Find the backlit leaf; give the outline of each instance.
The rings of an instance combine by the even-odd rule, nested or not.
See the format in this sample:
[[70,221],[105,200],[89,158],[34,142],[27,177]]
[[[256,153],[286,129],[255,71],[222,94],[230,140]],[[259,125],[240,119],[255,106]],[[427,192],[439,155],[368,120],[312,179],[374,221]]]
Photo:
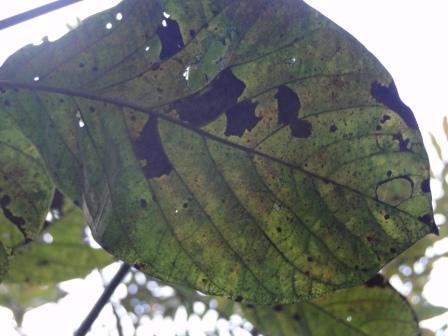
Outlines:
[[[0,70],[0,112],[14,115],[21,130],[37,146],[59,188],[80,204],[97,241],[109,252],[153,276],[172,282],[191,286],[201,291],[259,303],[292,302],[366,281],[389,260],[428,233],[438,231],[433,221],[427,158],[415,118],[409,108],[401,102],[393,80],[377,60],[351,36],[301,1],[280,0],[164,1],[125,1],[115,8],[90,18],[59,41],[19,50]],[[122,21],[114,21],[117,13],[122,13]]]
[[[19,130],[13,116],[6,110],[1,114],[0,131],[0,239],[8,249],[30,240],[36,239],[44,223],[52,197],[54,187],[46,171],[44,162],[35,147]],[[2,103],[7,107],[10,103],[6,98]]]
[[312,335],[325,336],[393,336],[398,335],[415,336],[420,335],[418,321],[409,304],[404,298],[389,285],[384,283],[382,277],[378,275],[365,285],[338,291],[313,301],[288,305],[278,305],[273,307],[261,306],[251,306],[243,308],[244,317],[254,324],[257,331],[263,334],[273,336],[308,336]]

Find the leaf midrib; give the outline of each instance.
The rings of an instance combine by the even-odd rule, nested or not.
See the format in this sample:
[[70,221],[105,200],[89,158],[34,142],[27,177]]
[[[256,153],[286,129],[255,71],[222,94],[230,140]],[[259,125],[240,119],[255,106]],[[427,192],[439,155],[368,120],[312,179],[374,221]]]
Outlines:
[[224,145],[229,146],[249,154],[260,156],[301,172],[307,175],[322,181],[350,191],[358,195],[372,200],[384,206],[395,210],[416,220],[415,216],[406,211],[384,202],[351,187],[339,183],[331,179],[312,172],[303,168],[269,155],[233,142],[193,126],[167,115],[133,103],[110,97],[104,97],[86,92],[64,88],[60,88],[44,85],[5,80],[0,79],[0,87],[3,86],[13,88],[29,90],[35,92],[39,91],[64,95],[72,97],[74,96],[117,106],[121,108],[125,107],[166,121],[194,132],[201,136],[220,143]]

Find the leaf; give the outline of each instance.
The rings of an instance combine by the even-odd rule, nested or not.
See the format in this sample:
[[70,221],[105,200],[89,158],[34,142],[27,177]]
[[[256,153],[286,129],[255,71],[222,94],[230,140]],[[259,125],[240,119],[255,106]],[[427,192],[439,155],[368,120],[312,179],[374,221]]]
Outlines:
[[441,146],[439,144],[437,140],[432,133],[429,133],[429,136],[430,134],[432,144],[439,158],[443,163],[444,160],[443,158]]
[[[153,276],[174,283],[188,285],[204,292],[260,303],[293,302],[366,281],[388,261],[428,233],[437,232],[432,213],[428,161],[414,115],[401,101],[390,75],[359,42],[303,2],[277,1],[139,1],[125,1],[115,8],[90,18],[59,41],[22,49],[0,68],[0,114],[13,114],[23,133],[38,147],[59,189],[81,204],[96,240],[109,252]],[[114,21],[118,11],[124,20]]]
[[273,307],[265,306],[252,306],[243,308],[244,317],[253,323],[258,332],[269,336],[308,335],[330,336],[373,335],[393,336],[398,335],[420,335],[418,321],[411,307],[404,298],[389,285],[384,283],[382,276],[378,275],[365,285],[338,291],[313,301],[300,303],[292,305],[278,305]]
[[0,305],[11,309],[19,327],[22,323],[23,317],[26,311],[46,303],[60,299],[66,294],[59,290],[56,284],[48,286],[38,285],[32,285],[24,283],[18,284],[9,284],[0,284]]
[[[7,112],[2,114],[2,119],[0,126],[0,238],[7,248],[12,248],[24,242],[36,239],[43,225],[54,191],[53,185],[47,174],[44,163],[36,148],[20,131],[14,121],[13,117]],[[9,102],[6,98],[2,103],[7,107]]]
[[40,240],[27,245],[20,249],[12,259],[10,265],[9,271],[4,282],[8,285],[25,283],[29,285],[48,285],[74,278],[83,277],[95,267],[102,267],[114,261],[110,256],[102,250],[92,249],[84,239],[85,222],[81,211],[71,203],[65,201],[62,218],[52,223],[48,231],[44,231]]

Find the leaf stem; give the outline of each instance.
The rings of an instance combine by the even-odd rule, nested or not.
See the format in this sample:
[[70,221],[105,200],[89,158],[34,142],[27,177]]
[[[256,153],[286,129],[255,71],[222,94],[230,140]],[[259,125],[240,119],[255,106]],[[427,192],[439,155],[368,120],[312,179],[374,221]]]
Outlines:
[[130,265],[123,263],[118,271],[110,282],[105,289],[103,293],[89,313],[79,328],[75,333],[74,336],[85,336],[89,330],[103,308],[108,302],[115,289],[119,285],[130,269]]

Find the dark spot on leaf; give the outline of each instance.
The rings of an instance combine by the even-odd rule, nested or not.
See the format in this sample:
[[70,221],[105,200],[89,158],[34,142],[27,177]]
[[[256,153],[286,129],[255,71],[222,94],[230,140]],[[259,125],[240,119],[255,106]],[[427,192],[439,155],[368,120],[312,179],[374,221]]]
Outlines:
[[355,265],[354,268],[355,270],[359,270],[359,265]]
[[84,67],[84,63],[79,63],[79,67],[82,68]]
[[191,29],[190,29],[189,33],[191,38],[193,38],[197,35],[196,34],[195,30]]
[[276,305],[273,307],[274,311],[279,312],[283,311],[284,308],[283,305],[279,304],[277,305]]
[[158,62],[156,62],[152,64],[150,68],[150,69],[154,71],[159,69],[160,67],[160,63]]
[[293,315],[293,319],[297,321],[301,320],[300,319],[300,317],[297,313]]
[[26,242],[30,240],[24,228],[24,226],[26,222],[22,217],[16,217],[8,207],[11,201],[11,199],[8,195],[4,195],[0,200],[0,206],[2,210],[5,217],[17,227],[24,237]]
[[241,95],[245,88],[245,84],[235,76],[229,68],[221,72],[211,81],[209,85],[200,91],[175,103],[174,106],[182,120],[199,127],[204,125],[214,120],[220,115],[237,103],[237,99]]
[[376,127],[377,132],[378,130],[379,132],[382,128],[382,126],[378,125]]
[[180,51],[184,46],[184,44],[179,25],[176,21],[170,18],[165,18],[166,26],[159,26],[156,32],[161,42],[161,46],[162,46],[159,58],[163,60],[168,58],[174,55]]
[[172,166],[163,148],[158,130],[158,119],[151,117],[147,122],[141,132],[139,137],[132,142],[134,152],[138,159],[147,161],[146,162],[143,168],[143,172],[146,178],[150,178],[159,177],[163,175],[167,175],[172,171]]
[[391,177],[392,175],[392,171],[390,170],[388,170],[387,173],[386,173],[388,177]]
[[421,222],[422,222],[429,225],[429,224],[433,223],[433,217],[431,215],[427,214],[418,218]]
[[236,302],[242,302],[243,301],[243,297],[239,295],[239,297],[238,295],[235,299]]
[[426,180],[423,180],[421,184],[421,188],[422,192],[427,193],[429,193],[431,191],[430,188],[430,180],[428,179],[424,179]]
[[50,207],[51,211],[56,211],[61,216],[63,216],[63,212],[64,198],[63,194],[57,189],[56,189],[53,196],[52,202]]
[[394,254],[398,251],[394,248],[390,248],[390,252],[393,254]]
[[291,133],[294,137],[301,138],[307,138],[311,135],[312,127],[311,123],[306,120],[297,120],[293,122],[290,124]]
[[94,111],[95,113],[95,108],[92,106],[90,106],[89,109],[89,111],[93,113]]
[[97,72],[99,68],[97,67],[99,66],[93,66],[92,69],[93,72]]
[[389,214],[385,214],[384,217],[385,220],[387,220],[391,217],[390,216]]
[[186,208],[184,209],[188,208],[188,203],[184,203],[183,206],[183,208]]
[[278,115],[278,123],[281,124],[290,126],[292,136],[300,138],[306,138],[311,135],[312,127],[311,123],[305,120],[299,118],[299,111],[301,107],[300,99],[296,93],[291,89],[285,85],[281,85],[278,90],[274,98],[277,99]]
[[409,149],[408,147],[409,143],[409,139],[404,139],[401,133],[398,133],[393,135],[393,140],[397,140],[399,143],[399,150],[402,151],[408,151]]
[[138,270],[140,270],[144,268],[144,264],[142,263],[137,263],[132,266]]
[[313,260],[313,258],[309,256],[308,258],[307,256],[307,261],[310,262],[314,261]]
[[413,129],[418,129],[417,122],[410,108],[402,102],[400,98],[396,87],[394,81],[388,86],[384,86],[376,81],[371,84],[371,94],[376,100],[384,105],[398,114],[409,127]]
[[277,227],[276,229],[278,233],[281,233],[282,231],[281,227]]
[[301,107],[301,104],[298,96],[295,92],[285,85],[283,85],[278,88],[277,94],[273,97],[277,99],[278,113],[278,124],[289,125],[294,121],[298,120],[298,114]]
[[256,307],[252,304],[248,304],[247,303],[246,308],[253,309]]
[[369,280],[365,282],[365,285],[368,287],[386,287],[387,283],[386,279],[380,274],[378,273]]
[[439,231],[437,225],[435,224],[433,216],[430,214],[426,214],[417,218],[423,223],[431,227],[431,232],[437,235],[439,234]]
[[257,124],[261,118],[255,116],[256,103],[253,103],[250,101],[245,100],[237,104],[226,111],[227,122],[227,126],[225,132],[226,136],[234,135],[238,136],[242,136],[245,130],[252,130]]
[[47,266],[49,263],[49,261],[45,259],[41,260],[39,260],[38,263],[39,266]]
[[334,125],[331,125],[329,130],[332,134],[333,133],[337,131],[337,129],[336,125],[332,124]]
[[140,199],[140,207],[143,209],[147,207],[147,205],[148,205],[146,200],[144,199]]
[[386,121],[391,119],[389,115],[385,114],[384,116],[383,114],[383,118],[379,121],[384,124]]

